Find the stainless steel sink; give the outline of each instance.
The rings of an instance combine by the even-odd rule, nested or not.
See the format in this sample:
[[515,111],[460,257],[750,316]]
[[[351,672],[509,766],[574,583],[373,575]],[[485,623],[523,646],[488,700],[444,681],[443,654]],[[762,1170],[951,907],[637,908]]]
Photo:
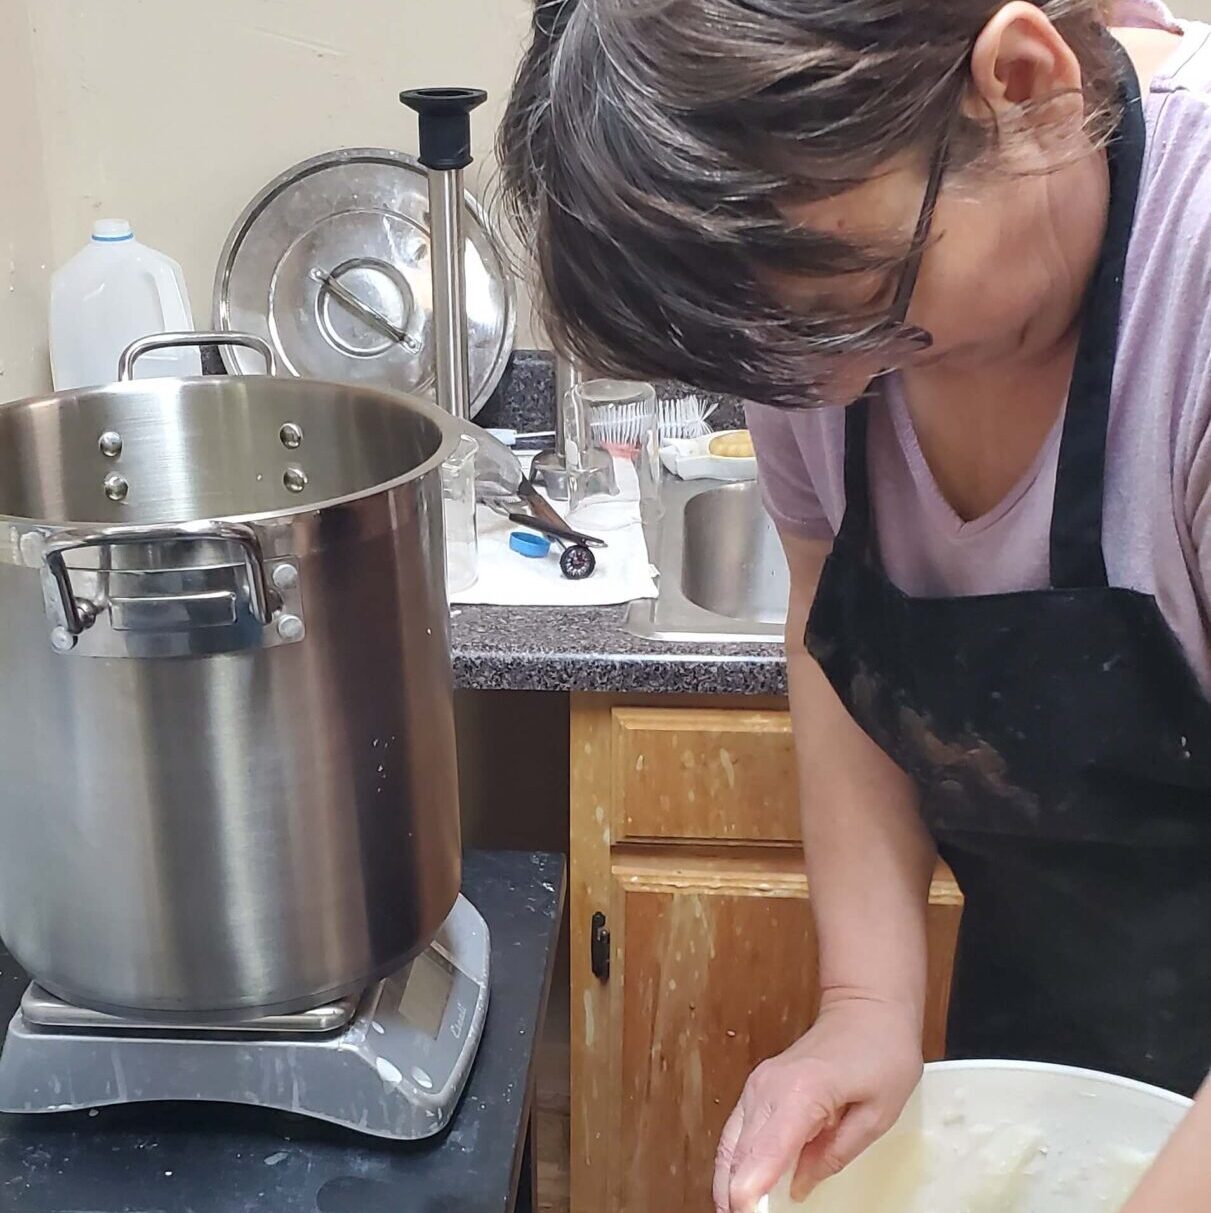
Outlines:
[[660,573],[659,599],[633,603],[627,616],[627,630],[644,637],[674,641],[769,642],[781,639],[785,624],[789,579],[787,564],[774,527],[761,502],[758,486],[753,482],[723,485],[712,481],[684,482],[672,479],[662,488],[663,518],[648,534],[649,546]]

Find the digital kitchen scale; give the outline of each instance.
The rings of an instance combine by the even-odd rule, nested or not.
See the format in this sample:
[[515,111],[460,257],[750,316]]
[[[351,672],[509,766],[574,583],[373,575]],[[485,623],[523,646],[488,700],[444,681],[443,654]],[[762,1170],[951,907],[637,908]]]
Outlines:
[[0,1111],[23,1114],[80,1110],[115,1104],[157,1101],[202,1101],[247,1104],[302,1114],[379,1137],[408,1141],[432,1136],[448,1124],[467,1080],[483,1030],[489,995],[489,935],[486,923],[471,903],[461,896],[433,942],[405,970],[355,995],[296,1014],[272,1016],[221,1026],[187,1027],[129,1020],[73,1006],[31,984],[11,1022],[0,1055]]

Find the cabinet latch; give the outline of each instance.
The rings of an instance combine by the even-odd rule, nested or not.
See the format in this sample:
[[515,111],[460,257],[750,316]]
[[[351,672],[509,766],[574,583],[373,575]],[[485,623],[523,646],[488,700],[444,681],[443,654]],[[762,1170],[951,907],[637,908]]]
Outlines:
[[603,982],[608,981],[610,974],[610,934],[604,913],[598,911],[592,916],[590,945],[592,973]]

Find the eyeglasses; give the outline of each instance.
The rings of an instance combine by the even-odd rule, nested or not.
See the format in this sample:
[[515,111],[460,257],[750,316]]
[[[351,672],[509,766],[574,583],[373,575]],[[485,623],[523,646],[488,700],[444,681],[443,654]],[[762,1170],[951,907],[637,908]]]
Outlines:
[[875,325],[875,336],[885,335],[902,343],[916,344],[926,348],[932,344],[932,336],[926,329],[906,324],[906,319],[918,279],[923,257],[930,235],[936,206],[949,158],[951,129],[948,125],[931,159],[924,197],[915,228],[911,248],[902,270],[901,277],[887,315]]
[[[918,279],[924,253],[929,241],[937,201],[948,164],[952,128],[948,125],[937,145],[929,165],[925,191],[909,251],[905,259],[892,301],[882,318],[874,320],[864,334],[876,348],[884,341],[889,348],[907,352],[902,355],[872,355],[879,368],[870,375],[871,381],[900,368],[903,359],[932,346],[934,337],[927,329],[905,323]],[[805,391],[800,407],[812,408],[827,407],[838,402],[830,388]]]

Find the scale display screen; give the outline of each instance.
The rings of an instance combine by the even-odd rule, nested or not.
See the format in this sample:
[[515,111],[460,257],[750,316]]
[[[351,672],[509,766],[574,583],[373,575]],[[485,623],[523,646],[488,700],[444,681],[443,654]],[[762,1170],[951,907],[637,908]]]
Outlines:
[[398,1011],[408,1023],[435,1040],[440,1034],[446,1010],[454,986],[455,970],[451,964],[430,948],[421,954],[412,964]]

